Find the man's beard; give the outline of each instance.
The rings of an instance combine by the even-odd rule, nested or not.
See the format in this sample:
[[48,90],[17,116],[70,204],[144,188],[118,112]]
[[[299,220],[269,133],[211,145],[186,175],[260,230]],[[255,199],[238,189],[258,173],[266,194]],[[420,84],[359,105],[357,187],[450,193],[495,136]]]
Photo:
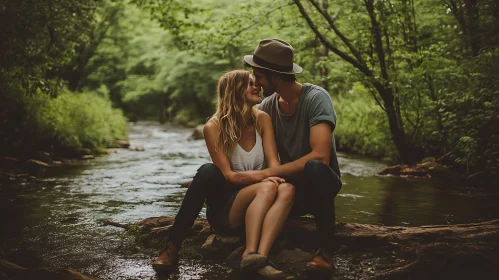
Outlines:
[[264,97],[268,97],[272,95],[274,92],[275,91],[271,91],[263,90],[263,95]]
[[270,83],[268,87],[262,87],[263,89],[263,95],[264,97],[268,97],[272,95],[275,91],[275,86],[274,86],[271,84]]

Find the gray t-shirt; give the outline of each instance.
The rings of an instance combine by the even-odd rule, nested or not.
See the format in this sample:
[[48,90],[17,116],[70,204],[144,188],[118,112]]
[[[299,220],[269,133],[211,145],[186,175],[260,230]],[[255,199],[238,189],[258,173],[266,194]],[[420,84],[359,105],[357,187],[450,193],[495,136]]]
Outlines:
[[[294,113],[290,115],[285,115],[279,110],[278,101],[280,96],[276,93],[264,99],[259,106],[260,110],[264,111],[270,115],[272,122],[280,160],[282,164],[288,163],[298,159],[311,152],[309,140],[311,127],[321,122],[325,122],[329,124],[333,131],[336,125],[336,114],[334,110],[331,98],[326,90],[318,86],[306,83],[303,83],[299,102]],[[335,141],[333,136],[331,153],[329,165],[334,172],[340,177],[340,173],[336,152]]]

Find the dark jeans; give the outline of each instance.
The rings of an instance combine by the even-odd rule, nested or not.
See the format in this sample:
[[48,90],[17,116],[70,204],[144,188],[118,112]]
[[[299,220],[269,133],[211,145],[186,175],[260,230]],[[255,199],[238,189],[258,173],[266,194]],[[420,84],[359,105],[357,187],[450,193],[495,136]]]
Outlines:
[[227,209],[227,205],[234,193],[238,188],[227,182],[220,169],[212,163],[208,163],[201,166],[198,170],[191,184],[187,190],[172,227],[169,234],[169,238],[178,249],[182,242],[186,237],[194,223],[205,202],[207,206],[207,218],[213,228],[226,228],[225,221],[223,217]]
[[287,181],[295,186],[295,200],[289,217],[296,217],[306,214],[310,214],[314,216],[320,246],[329,251],[333,250],[333,240],[335,221],[335,214],[334,199],[341,188],[342,183],[338,175],[328,166],[317,160],[312,160],[307,162],[302,172],[296,175],[291,178],[287,178]]
[[[335,215],[334,208],[334,199],[341,187],[341,180],[329,167],[316,160],[310,160],[305,166],[304,170],[296,176],[286,180],[295,185],[296,190],[295,201],[290,215],[294,216],[308,214],[314,215],[321,246],[327,249],[331,248],[331,243],[334,232]],[[185,195],[170,233],[170,239],[178,249],[187,235],[206,200],[208,221],[215,228],[225,228],[223,214],[228,202],[233,194],[234,186],[227,183],[220,169],[212,163],[207,163],[200,167]]]

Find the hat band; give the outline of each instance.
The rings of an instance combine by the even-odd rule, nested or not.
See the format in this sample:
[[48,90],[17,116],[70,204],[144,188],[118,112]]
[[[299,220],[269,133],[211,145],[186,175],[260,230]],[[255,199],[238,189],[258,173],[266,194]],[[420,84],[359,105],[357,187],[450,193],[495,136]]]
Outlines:
[[283,72],[288,72],[292,70],[293,70],[293,65],[289,66],[284,66],[275,64],[262,59],[255,55],[253,55],[253,61],[261,66],[275,70]]

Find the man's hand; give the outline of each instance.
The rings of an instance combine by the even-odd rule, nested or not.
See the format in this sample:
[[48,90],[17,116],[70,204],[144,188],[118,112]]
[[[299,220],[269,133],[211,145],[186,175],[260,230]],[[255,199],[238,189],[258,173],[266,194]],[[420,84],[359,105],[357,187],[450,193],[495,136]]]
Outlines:
[[280,185],[278,184],[285,183],[285,179],[279,177],[275,177],[271,176],[273,177],[268,177],[262,180],[262,182],[266,182],[269,181],[275,184],[277,188]]

